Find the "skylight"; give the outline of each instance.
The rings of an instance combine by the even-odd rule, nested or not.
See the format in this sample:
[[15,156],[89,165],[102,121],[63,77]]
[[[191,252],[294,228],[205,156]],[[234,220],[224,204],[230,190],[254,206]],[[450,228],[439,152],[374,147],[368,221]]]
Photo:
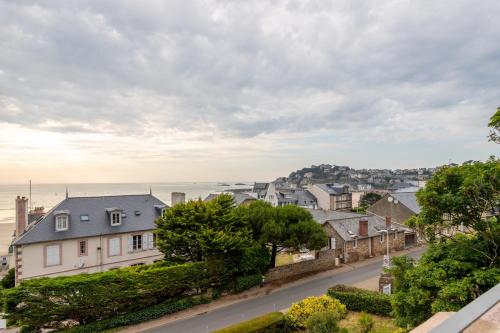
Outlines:
[[80,215],[80,221],[85,222],[89,221],[89,217],[88,214],[82,214],[84,215]]

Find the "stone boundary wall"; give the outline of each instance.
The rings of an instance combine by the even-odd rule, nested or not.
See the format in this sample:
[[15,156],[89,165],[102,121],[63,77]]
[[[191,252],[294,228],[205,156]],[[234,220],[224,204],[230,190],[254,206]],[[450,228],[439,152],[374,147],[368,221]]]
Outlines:
[[333,251],[322,253],[324,251],[318,252],[318,259],[309,260],[291,264],[276,267],[271,269],[266,273],[265,278],[265,282],[270,282],[285,279],[302,275],[326,270],[331,269],[335,267],[335,256],[333,255]]

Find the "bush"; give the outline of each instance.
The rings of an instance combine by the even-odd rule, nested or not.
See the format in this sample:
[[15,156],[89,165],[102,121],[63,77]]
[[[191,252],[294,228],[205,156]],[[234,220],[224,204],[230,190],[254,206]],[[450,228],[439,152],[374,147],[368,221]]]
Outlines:
[[323,295],[325,296],[313,297],[309,297],[299,302],[292,304],[288,312],[287,317],[289,324],[294,328],[306,328],[306,323],[310,316],[315,313],[325,311],[330,311],[335,313],[338,319],[343,318],[346,314],[346,306],[342,304],[339,300]]
[[61,328],[63,322],[86,324],[94,321],[101,320],[136,311],[173,299],[177,299],[183,295],[196,293],[203,289],[207,289],[212,285],[204,263],[192,263],[168,267],[157,267],[145,270],[138,270],[134,268],[126,268],[99,273],[62,277],[25,280],[15,288],[3,290],[6,316],[10,322],[23,326],[32,326],[38,328]]
[[236,278],[235,283],[234,291],[238,293],[244,291],[253,287],[260,284],[262,281],[262,275],[260,274],[253,274],[255,275],[251,275],[239,277]]
[[162,316],[180,311],[201,304],[205,304],[211,301],[209,298],[201,297],[190,297],[174,301],[170,301],[150,307],[146,309],[126,314],[80,326],[76,326],[62,331],[68,333],[87,333],[98,332],[122,326],[131,325],[158,318]]
[[361,333],[367,333],[371,332],[374,326],[374,321],[372,317],[368,314],[364,312],[360,314],[360,316],[358,321],[360,328]]
[[280,333],[287,332],[285,317],[281,312],[273,312],[260,317],[254,318],[245,322],[240,323],[218,330],[212,331],[212,333]]
[[306,323],[307,328],[309,333],[333,333],[338,331],[338,314],[332,311],[323,311],[312,314],[309,318]]
[[391,300],[391,296],[376,292],[343,285],[337,285],[328,289],[327,295],[339,300],[346,306],[348,310],[355,311],[363,311],[369,313],[385,316],[390,316],[392,311]]
[[6,275],[1,279],[0,283],[1,287],[5,289],[9,289],[15,287],[15,270],[16,269],[12,268],[10,269],[9,269]]

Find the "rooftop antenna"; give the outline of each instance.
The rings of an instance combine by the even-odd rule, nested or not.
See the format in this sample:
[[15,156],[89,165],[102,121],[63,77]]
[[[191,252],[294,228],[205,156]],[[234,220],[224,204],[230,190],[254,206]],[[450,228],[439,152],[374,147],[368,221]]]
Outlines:
[[67,200],[69,196],[68,192],[68,188],[66,185],[66,198]]

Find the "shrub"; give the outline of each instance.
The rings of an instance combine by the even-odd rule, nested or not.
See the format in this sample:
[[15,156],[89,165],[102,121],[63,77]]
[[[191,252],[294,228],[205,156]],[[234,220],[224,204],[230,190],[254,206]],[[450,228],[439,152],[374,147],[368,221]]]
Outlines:
[[330,311],[336,313],[339,319],[343,318],[346,314],[346,306],[342,304],[339,300],[323,295],[325,296],[313,297],[309,297],[297,303],[292,304],[289,310],[287,315],[287,319],[292,327],[297,328],[305,328],[306,322],[312,314],[317,313],[315,312]]
[[235,283],[234,291],[237,292],[241,292],[260,284],[262,281],[262,275],[260,274],[253,274],[255,275],[251,275],[239,277],[236,278]]
[[212,333],[280,333],[287,332],[285,317],[281,312],[273,312],[260,317],[254,318],[245,322],[240,323],[221,329],[213,331]]
[[16,269],[12,268],[10,269],[9,269],[6,275],[1,279],[0,284],[2,288],[7,289],[13,288],[15,285],[15,270]]
[[333,333],[338,331],[338,314],[332,311],[323,311],[312,314],[306,322],[306,327],[309,333]]
[[201,304],[205,304],[211,301],[210,299],[205,297],[189,297],[178,300],[170,301],[160,304],[138,311],[103,320],[84,325],[73,327],[62,331],[66,333],[90,333],[103,331],[122,326],[131,325],[158,318],[165,315],[173,313]]
[[358,320],[358,321],[360,328],[361,333],[367,333],[371,332],[374,326],[374,321],[372,317],[368,314],[364,312],[362,312]]
[[173,299],[177,299],[183,295],[196,293],[199,288],[206,289],[211,285],[204,263],[192,263],[181,265],[141,270],[133,268],[126,268],[100,273],[51,278],[42,278],[23,281],[19,286],[4,291],[5,312],[8,320],[19,325],[41,328],[61,328],[63,322],[72,322],[84,324],[113,317],[138,310]]
[[359,311],[386,316],[390,316],[392,311],[391,300],[390,296],[378,292],[370,291],[353,287],[342,285],[337,285],[330,288],[327,293],[329,296],[339,300],[346,306],[348,310],[355,311]]

